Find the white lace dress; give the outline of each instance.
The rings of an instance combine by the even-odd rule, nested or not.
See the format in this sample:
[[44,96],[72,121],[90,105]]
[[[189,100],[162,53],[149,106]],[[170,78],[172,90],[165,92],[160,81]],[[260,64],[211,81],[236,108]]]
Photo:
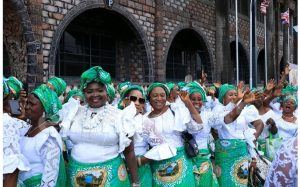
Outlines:
[[31,170],[26,172],[19,172],[19,180],[22,182],[35,176],[42,175],[41,184],[40,186],[55,186],[56,184],[59,172],[59,165],[61,156],[62,148],[62,141],[60,135],[54,127],[48,127],[37,134],[33,137],[29,137],[23,136],[20,142],[22,152],[29,161],[30,162]]
[[295,122],[295,123],[288,122],[286,121],[281,118],[280,118],[274,122],[276,122],[276,125],[278,129],[278,136],[282,138],[284,139],[282,140],[288,139],[296,135],[297,134],[298,126],[298,118]]
[[[122,115],[125,113],[106,103],[105,106],[98,108],[91,108],[86,105],[84,106],[79,106],[77,112],[71,115],[66,114],[67,117],[62,125],[60,133],[64,139],[68,139],[72,142],[73,146],[71,153],[72,158],[79,162],[86,163],[96,163],[103,162],[115,158],[124,151],[125,148],[130,145],[131,140],[128,138],[133,136],[135,131],[133,121],[133,116],[129,115]],[[136,110],[134,105],[125,108]]]
[[26,157],[22,154],[20,144],[20,140],[22,132],[21,133],[20,129],[27,126],[26,122],[17,119],[10,116],[6,113],[4,113],[3,116],[3,174],[13,173],[16,169],[20,170],[21,171],[29,171],[30,169],[30,165]]
[[294,187],[298,186],[298,169],[297,165],[298,157],[298,138],[296,137],[292,137],[287,140],[280,148],[276,154],[275,158],[272,163],[272,167],[271,165],[265,184],[265,187]]

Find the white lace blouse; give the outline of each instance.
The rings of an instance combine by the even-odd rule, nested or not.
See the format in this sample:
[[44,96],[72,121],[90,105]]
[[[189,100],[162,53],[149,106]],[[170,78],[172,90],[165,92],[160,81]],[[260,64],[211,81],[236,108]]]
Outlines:
[[[134,132],[134,128],[132,120],[134,116],[127,115],[123,115],[124,113],[120,110],[115,108],[107,103],[104,107],[96,108],[91,108],[86,105],[84,106],[79,106],[78,110],[75,114],[73,119],[69,119],[69,123],[65,123],[62,127],[61,133],[64,138],[68,138],[72,142],[73,146],[71,153],[71,156],[76,160],[80,162],[87,163],[91,163],[104,162],[111,159],[117,157],[121,153],[122,153],[125,147],[129,146],[131,141],[129,137],[133,136]],[[133,105],[134,109],[136,107]]]
[[262,115],[260,115],[260,119],[263,121],[264,127],[264,128],[260,136],[259,135],[259,139],[266,139],[269,135],[269,128],[270,126],[266,124],[266,121],[270,118],[271,118],[276,122],[279,117],[280,119],[280,115],[276,114],[271,108],[269,111]]
[[62,141],[60,135],[54,127],[48,127],[33,137],[28,137],[24,136],[21,140],[21,146],[22,152],[29,161],[30,162],[31,170],[26,172],[19,172],[19,180],[24,181],[36,175],[42,174],[41,186],[55,186],[58,177],[59,171],[59,164],[61,156],[62,148]]
[[145,121],[145,116],[139,114],[134,117],[135,125],[135,133],[133,139],[134,143],[134,147],[135,155],[140,156],[145,154],[149,149],[149,145],[145,139],[143,137],[143,130],[142,132],[143,126],[142,128],[144,119]]
[[156,117],[152,118],[148,118],[148,114],[143,123],[143,136],[145,140],[149,143],[152,148],[145,154],[145,158],[146,157],[153,160],[161,160],[165,159],[170,158],[176,155],[176,148],[183,147],[183,140],[181,136],[182,132],[189,128],[195,131],[199,131],[204,127],[200,124],[195,123],[197,122],[193,122],[189,111],[180,99],[177,99],[175,102],[170,104],[170,108],[162,114]]
[[298,126],[298,118],[295,123],[288,122],[284,120],[281,118],[280,118],[274,122],[276,122],[276,125],[278,129],[278,133],[279,137],[282,137],[283,139],[284,140],[292,137],[296,135],[297,134]]
[[[221,128],[222,125],[225,125],[224,120],[224,115],[222,114],[218,114],[208,111],[202,111],[200,114],[201,118],[203,122],[203,129],[195,131],[191,130],[189,127],[188,130],[194,137],[197,143],[199,149],[208,149],[208,145],[211,132],[211,128]],[[195,123],[193,120],[192,123]]]
[[30,165],[26,157],[22,154],[20,144],[21,133],[22,134],[19,130],[25,126],[27,126],[25,122],[17,119],[10,116],[6,113],[4,113],[3,116],[3,174],[13,173],[13,172],[17,169],[21,171],[26,171],[30,170]]
[[298,186],[298,169],[297,165],[298,157],[298,139],[297,137],[294,137],[290,138],[282,144],[280,148],[277,152],[275,157],[270,168],[265,184],[265,187],[294,187]]

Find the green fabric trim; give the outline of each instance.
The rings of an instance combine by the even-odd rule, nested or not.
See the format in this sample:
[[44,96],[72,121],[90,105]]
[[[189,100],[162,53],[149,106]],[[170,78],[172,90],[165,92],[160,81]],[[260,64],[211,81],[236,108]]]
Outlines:
[[53,77],[49,79],[47,83],[48,84],[49,84],[53,87],[55,92],[56,92],[58,96],[61,96],[65,91],[67,86],[66,82],[62,79],[58,77]]
[[43,174],[39,174],[39,175],[34,176],[28,179],[27,179],[24,181],[23,182],[24,187],[39,187],[41,185],[42,175]]
[[159,82],[154,82],[156,83],[153,83],[148,87],[147,92],[147,98],[149,101],[150,94],[154,88],[159,87],[163,88],[165,90],[167,98],[169,96],[170,92],[169,88],[164,84]]
[[23,88],[23,83],[15,77],[11,76],[10,76],[7,81],[7,84],[11,92],[16,99],[19,98],[20,93]]

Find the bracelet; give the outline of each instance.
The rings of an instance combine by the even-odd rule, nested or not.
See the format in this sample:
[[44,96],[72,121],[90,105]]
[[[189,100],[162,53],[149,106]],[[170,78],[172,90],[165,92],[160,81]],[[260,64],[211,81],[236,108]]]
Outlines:
[[141,166],[142,165],[141,161],[141,157],[139,157],[137,158],[138,166]]

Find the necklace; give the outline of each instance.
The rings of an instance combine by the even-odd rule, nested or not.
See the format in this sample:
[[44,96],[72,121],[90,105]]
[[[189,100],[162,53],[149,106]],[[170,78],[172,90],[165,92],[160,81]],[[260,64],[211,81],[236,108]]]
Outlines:
[[36,127],[32,130],[28,129],[30,130],[26,133],[25,137],[26,135],[27,137],[34,132],[44,125],[47,121],[44,121],[44,122]]
[[[100,126],[104,118],[107,114],[109,111],[108,106],[106,103],[103,108],[103,111],[101,111],[90,117],[93,117],[91,121],[88,122],[87,119],[88,114],[89,106],[86,107],[84,117],[82,119],[82,127],[85,129],[92,129],[98,126]],[[92,115],[94,113],[93,111]]]
[[[292,121],[296,118],[293,114],[293,116],[287,116],[283,114],[282,115],[283,120],[285,117],[285,119],[290,119]],[[287,121],[291,122],[289,120]]]

